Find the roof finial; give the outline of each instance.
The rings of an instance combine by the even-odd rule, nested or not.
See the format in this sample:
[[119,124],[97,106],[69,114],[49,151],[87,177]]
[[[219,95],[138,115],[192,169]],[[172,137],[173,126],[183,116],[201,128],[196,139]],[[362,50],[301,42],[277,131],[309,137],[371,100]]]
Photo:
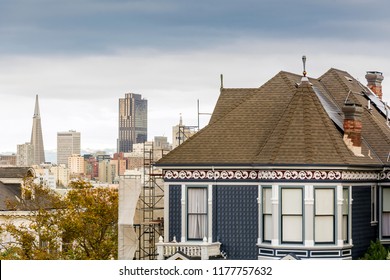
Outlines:
[[306,56],[304,55],[302,56],[303,68],[303,75],[305,78],[307,73],[306,70]]

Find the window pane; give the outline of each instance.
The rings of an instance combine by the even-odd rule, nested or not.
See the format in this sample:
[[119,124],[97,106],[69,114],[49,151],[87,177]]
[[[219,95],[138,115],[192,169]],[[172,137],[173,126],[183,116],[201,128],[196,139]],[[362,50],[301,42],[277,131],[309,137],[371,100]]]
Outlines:
[[263,239],[266,240],[270,241],[272,238],[272,215],[264,215],[263,222],[263,226],[264,228],[263,233],[264,235]]
[[205,215],[189,215],[188,218],[188,238],[191,239],[202,239],[206,236],[207,236],[206,232],[207,226],[207,216]]
[[272,210],[271,200],[272,190],[271,188],[263,188],[263,213],[266,214],[271,214]]
[[347,241],[348,237],[348,216],[343,216],[342,227],[342,236],[344,241]]
[[390,188],[383,188],[383,211],[389,211],[390,213]]
[[187,207],[188,219],[187,224],[188,222],[188,239],[203,239],[207,234],[207,221],[208,223],[207,214],[207,188],[188,188]]
[[205,188],[189,188],[188,191],[188,213],[207,213],[207,189]]
[[346,215],[347,215],[349,211],[348,212],[349,208],[349,193],[348,189],[343,189],[343,214]]
[[383,213],[382,218],[382,235],[385,236],[390,236],[390,213]]
[[333,216],[319,216],[315,217],[315,242],[334,242],[334,229]]
[[334,213],[334,189],[316,189],[315,192],[315,214],[318,215],[333,215]]
[[282,219],[282,225],[283,237],[282,235],[283,242],[302,242],[302,216],[283,216]]
[[283,188],[282,191],[282,214],[298,214],[298,215],[302,214],[302,189],[291,189]]

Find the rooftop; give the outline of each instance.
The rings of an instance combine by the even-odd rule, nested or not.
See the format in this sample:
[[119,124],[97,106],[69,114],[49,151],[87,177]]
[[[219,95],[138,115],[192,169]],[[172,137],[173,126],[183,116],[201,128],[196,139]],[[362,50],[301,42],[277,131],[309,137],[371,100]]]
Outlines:
[[[255,166],[290,165],[311,165],[376,166],[388,165],[387,160],[390,149],[390,130],[382,111],[374,106],[369,110],[367,107],[369,90],[345,71],[330,69],[318,79],[308,78],[308,82],[301,82],[303,76],[281,71],[259,88],[251,88],[231,89],[221,88],[221,92],[209,124],[158,162],[160,166],[228,165],[232,166],[243,165]],[[341,109],[346,101],[362,105],[364,109],[362,117],[362,156],[356,156],[343,141],[342,113]]]

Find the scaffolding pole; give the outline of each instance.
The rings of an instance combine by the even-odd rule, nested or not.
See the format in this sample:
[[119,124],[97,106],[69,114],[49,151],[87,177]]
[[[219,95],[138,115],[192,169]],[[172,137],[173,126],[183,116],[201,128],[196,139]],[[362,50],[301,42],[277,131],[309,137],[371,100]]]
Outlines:
[[[156,153],[153,142],[144,142],[143,161],[143,171],[142,188],[139,200],[139,209],[141,212],[141,222],[134,225],[138,238],[138,248],[133,259],[146,260],[153,260],[157,258],[157,254],[155,245],[159,237],[163,235],[164,229],[163,209],[164,190],[162,176],[161,172],[155,170],[154,165],[156,158]],[[164,155],[163,151],[158,157],[159,158]]]

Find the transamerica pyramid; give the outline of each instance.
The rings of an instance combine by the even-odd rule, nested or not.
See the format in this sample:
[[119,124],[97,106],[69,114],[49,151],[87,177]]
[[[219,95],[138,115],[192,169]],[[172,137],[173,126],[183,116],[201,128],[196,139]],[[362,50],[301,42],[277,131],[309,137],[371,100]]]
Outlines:
[[44,148],[42,130],[40,114],[38,98],[38,95],[36,95],[35,110],[34,109],[33,124],[31,136],[31,143],[33,147],[33,164],[40,164],[45,162],[45,159]]

